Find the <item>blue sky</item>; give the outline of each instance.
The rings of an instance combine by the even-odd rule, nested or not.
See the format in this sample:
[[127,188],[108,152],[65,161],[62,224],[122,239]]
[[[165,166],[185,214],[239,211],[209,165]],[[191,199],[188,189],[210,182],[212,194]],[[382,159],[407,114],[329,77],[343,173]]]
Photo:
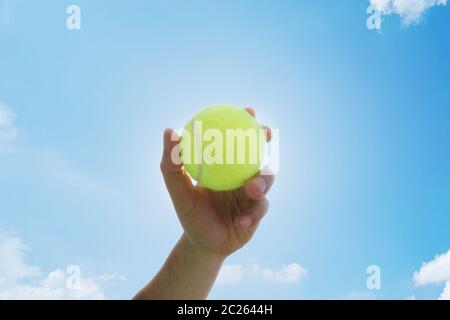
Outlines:
[[[67,266],[79,265],[85,280],[86,297],[129,298],[155,274],[182,232],[159,173],[162,132],[165,127],[180,128],[199,108],[220,102],[256,108],[260,121],[280,130],[280,170],[270,198],[271,209],[250,245],[228,259],[226,268],[210,298],[329,299],[337,298],[436,299],[450,289],[450,235],[450,61],[450,7],[431,0],[428,8],[403,8],[393,0],[390,7],[380,7],[381,0],[371,1],[383,12],[381,30],[369,30],[366,25],[368,1],[267,1],[145,0],[121,1],[50,1],[0,0],[0,230],[0,297],[19,296],[25,287],[39,293],[52,291],[50,297],[72,297],[69,293],[52,290],[63,286],[49,280],[64,281]],[[81,9],[81,30],[66,29],[66,8],[75,2]],[[381,290],[368,290],[366,268],[377,264],[381,270]],[[5,261],[15,261],[18,272],[10,272]],[[413,22],[408,19],[422,10]]]

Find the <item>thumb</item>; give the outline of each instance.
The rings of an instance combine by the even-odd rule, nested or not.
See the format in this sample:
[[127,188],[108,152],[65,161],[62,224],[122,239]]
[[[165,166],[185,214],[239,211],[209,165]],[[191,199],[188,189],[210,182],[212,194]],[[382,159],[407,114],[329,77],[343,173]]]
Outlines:
[[179,143],[180,139],[177,133],[172,129],[166,129],[164,132],[164,149],[161,164],[161,169],[166,186],[173,202],[176,210],[179,215],[191,209],[194,203],[194,187],[190,178],[183,168],[179,154]]

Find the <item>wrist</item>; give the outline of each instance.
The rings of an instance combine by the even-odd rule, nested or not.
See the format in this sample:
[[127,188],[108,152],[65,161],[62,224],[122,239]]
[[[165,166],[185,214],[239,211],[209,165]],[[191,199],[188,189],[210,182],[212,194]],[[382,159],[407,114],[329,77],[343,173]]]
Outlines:
[[178,244],[190,255],[197,260],[206,263],[210,263],[215,264],[222,265],[228,255],[219,253],[211,252],[200,247],[194,244],[186,233],[183,234]]

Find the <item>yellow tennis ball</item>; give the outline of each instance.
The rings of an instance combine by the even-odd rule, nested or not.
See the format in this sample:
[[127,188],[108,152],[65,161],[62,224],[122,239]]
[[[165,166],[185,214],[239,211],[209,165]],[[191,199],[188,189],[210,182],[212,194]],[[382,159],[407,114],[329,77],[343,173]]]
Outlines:
[[236,189],[244,185],[247,181],[258,173],[263,159],[266,141],[265,132],[255,119],[245,110],[226,105],[211,106],[196,114],[185,126],[180,143],[181,157],[184,167],[191,177],[202,186],[215,191],[224,191]]

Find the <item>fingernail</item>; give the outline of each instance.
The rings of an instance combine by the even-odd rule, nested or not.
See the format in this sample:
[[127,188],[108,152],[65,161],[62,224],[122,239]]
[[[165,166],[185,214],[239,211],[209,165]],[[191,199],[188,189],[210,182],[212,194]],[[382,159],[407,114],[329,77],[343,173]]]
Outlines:
[[242,229],[246,229],[251,226],[252,221],[251,217],[247,216],[245,216],[240,218],[239,219],[239,224]]
[[257,189],[259,192],[264,193],[266,189],[266,183],[264,179],[260,177],[256,178],[255,178],[252,183]]

